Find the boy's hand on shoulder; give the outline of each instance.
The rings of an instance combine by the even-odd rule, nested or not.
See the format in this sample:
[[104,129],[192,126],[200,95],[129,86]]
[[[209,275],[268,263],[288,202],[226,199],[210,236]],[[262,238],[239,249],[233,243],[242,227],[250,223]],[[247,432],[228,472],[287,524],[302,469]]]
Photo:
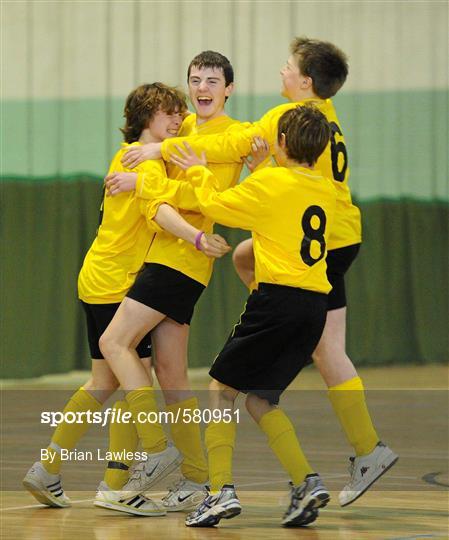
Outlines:
[[191,167],[197,165],[207,166],[207,162],[205,152],[202,152],[201,156],[199,156],[195,153],[191,147],[188,142],[184,142],[184,149],[176,144],[175,147],[179,154],[170,154],[170,161],[179,167],[183,170],[186,170]]
[[[243,158],[246,165],[251,173],[262,163],[270,156],[270,148],[268,142],[264,139],[260,137],[254,137],[251,147],[251,152],[248,157]],[[251,160],[248,158],[251,157]]]
[[124,154],[121,159],[123,165],[128,168],[133,168],[135,167],[144,161],[154,159],[159,159],[161,156],[161,143],[149,143],[139,146],[131,146]]
[[129,192],[135,190],[137,179],[137,173],[129,172],[113,172],[107,176],[104,180],[107,196],[114,196],[124,192]]

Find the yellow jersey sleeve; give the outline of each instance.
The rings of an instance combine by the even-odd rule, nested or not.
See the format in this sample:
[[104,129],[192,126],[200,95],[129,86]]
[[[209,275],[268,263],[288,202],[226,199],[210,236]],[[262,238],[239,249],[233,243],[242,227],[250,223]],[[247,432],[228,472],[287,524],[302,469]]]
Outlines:
[[258,222],[263,218],[265,205],[263,198],[263,193],[259,181],[253,176],[248,178],[240,184],[234,187],[218,193],[214,188],[215,180],[212,174],[206,169],[202,167],[203,171],[194,171],[193,174],[202,175],[203,181],[203,186],[194,189],[201,211],[204,215],[225,226],[249,230],[253,230]]
[[143,163],[136,168],[137,176],[135,189],[137,197],[144,199],[150,199],[154,198],[154,188],[158,189],[163,189],[167,176],[166,169],[161,160],[149,160],[145,162],[145,167],[142,167]]
[[[201,211],[195,194],[194,188],[200,186],[202,182],[202,176],[198,174],[186,175],[184,179],[179,180],[171,179],[163,175],[158,176],[147,173],[140,173],[138,177],[138,182],[136,185],[136,194],[144,199],[151,200],[151,207],[155,213],[158,206],[164,202],[174,207],[186,210],[199,212]],[[220,180],[214,175],[214,183],[217,189],[220,189]],[[198,167],[193,167],[190,169],[195,169]]]
[[140,211],[145,218],[149,234],[154,233],[162,232],[164,229],[157,224],[154,220],[159,204],[156,206],[153,201],[149,201],[142,199],[138,199]]
[[214,163],[229,163],[241,161],[241,158],[248,155],[251,150],[251,144],[254,137],[261,137],[267,140],[270,146],[271,151],[274,152],[274,146],[277,135],[277,123],[280,116],[287,110],[293,108],[297,104],[286,104],[275,108],[269,111],[258,121],[252,124],[245,123],[241,129],[229,129],[222,133],[214,135],[196,136],[192,136],[187,139],[182,137],[167,139],[162,143],[161,149],[162,157],[166,160],[170,159],[170,154],[176,153],[175,145],[182,145],[186,140],[197,154],[205,150],[207,160]]

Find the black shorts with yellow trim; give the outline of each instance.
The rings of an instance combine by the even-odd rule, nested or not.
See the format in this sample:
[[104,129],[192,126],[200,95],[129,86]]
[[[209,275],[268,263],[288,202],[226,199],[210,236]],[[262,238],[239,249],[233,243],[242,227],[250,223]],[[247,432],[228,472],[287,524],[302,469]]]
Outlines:
[[327,309],[327,295],[320,293],[292,287],[265,283],[260,283],[258,289],[252,292],[247,301],[244,312],[211,368],[209,373],[215,379],[224,384],[242,392],[255,394],[273,404],[277,404],[282,393],[295,378],[304,366],[308,364],[311,356],[321,336],[325,324]]
[[[99,346],[99,339],[106,329],[112,320],[121,303],[101,304],[91,304],[81,301],[86,317],[88,339],[90,352],[92,359],[104,359]],[[137,353],[140,358],[144,358],[151,357],[151,340],[149,332],[141,341],[136,349]]]
[[127,297],[137,301],[163,314],[181,324],[190,324],[193,314],[195,305],[205,288],[204,285],[180,272],[167,266],[155,263],[148,263],[138,276],[134,284],[128,292]]
[[361,245],[360,243],[328,251],[326,259],[327,265],[327,277],[332,287],[332,289],[328,296],[328,311],[345,307],[347,304],[344,276],[357,256]]

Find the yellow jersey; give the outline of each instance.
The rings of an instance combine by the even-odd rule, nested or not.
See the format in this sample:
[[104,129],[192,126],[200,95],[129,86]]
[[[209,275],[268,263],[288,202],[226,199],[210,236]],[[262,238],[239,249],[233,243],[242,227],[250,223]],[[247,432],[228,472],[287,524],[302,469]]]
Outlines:
[[[156,230],[161,230],[151,220],[146,218],[148,202],[137,198],[134,191],[111,197],[104,195],[101,212],[101,220],[96,237],[85,257],[78,279],[78,295],[82,301],[92,304],[104,304],[121,302],[134,281],[144,262]],[[144,162],[132,171],[136,172],[143,171],[166,176],[164,161],[160,160]],[[141,144],[136,142],[129,145],[124,143],[113,159],[109,168],[109,173],[128,171],[121,163],[121,157],[130,146]]]
[[[197,154],[205,150],[208,162],[230,163],[240,161],[242,157],[250,153],[252,139],[256,136],[266,138],[273,152],[277,136],[279,118],[288,110],[309,103],[314,104],[326,117],[330,124],[332,133],[330,142],[316,164],[316,168],[322,171],[323,175],[334,180],[334,185],[337,191],[337,199],[336,210],[333,228],[330,232],[328,249],[336,249],[361,242],[361,218],[359,209],[353,204],[348,183],[349,172],[347,152],[344,137],[332,101],[314,98],[292,103],[283,104],[268,111],[259,121],[252,124],[246,129],[231,133],[225,133],[206,138],[200,137],[189,139],[189,143]],[[165,140],[162,144],[162,157],[166,160],[170,153],[176,152],[174,145],[182,145],[182,141],[179,137]]]
[[327,294],[331,288],[326,275],[326,259],[328,238],[335,212],[337,193],[332,181],[322,175],[320,171],[297,166],[289,168],[283,167],[266,168],[254,173],[237,186],[220,193],[214,190],[215,181],[214,174],[204,167],[196,166],[187,170],[187,176],[196,181],[202,178],[203,186],[194,189],[203,214],[226,226],[244,229],[252,231],[255,266],[255,277],[257,284],[262,282],[290,286]]
[[[144,261],[151,263],[156,263],[170,267],[207,286],[213,270],[213,260],[197,249],[191,243],[177,238],[168,232],[160,230],[157,234]],[[179,191],[179,196],[184,192],[190,193],[191,206],[179,211],[180,215],[189,223],[200,230],[209,233],[213,231],[213,219],[200,213],[194,194],[184,171],[173,165],[168,164],[167,171],[171,182],[162,174],[155,175],[150,172],[142,171],[137,175],[136,194],[143,199],[150,199],[149,208],[157,209],[156,199],[161,195],[165,200],[170,197],[170,189],[172,194]],[[244,129],[249,126],[224,115],[196,126],[196,114],[190,114],[183,122],[180,132],[180,136],[207,135],[225,132],[233,133]],[[227,163],[215,163],[210,166],[216,178],[218,191],[222,191],[236,184],[239,178],[242,166],[241,160],[237,162]],[[175,207],[177,202],[171,202]]]

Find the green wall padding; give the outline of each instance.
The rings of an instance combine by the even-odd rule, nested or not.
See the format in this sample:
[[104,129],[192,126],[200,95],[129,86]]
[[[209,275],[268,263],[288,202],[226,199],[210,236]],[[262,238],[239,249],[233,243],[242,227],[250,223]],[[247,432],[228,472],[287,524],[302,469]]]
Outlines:
[[[76,280],[84,255],[95,235],[102,186],[101,180],[81,175],[70,182],[50,181],[45,182],[7,181],[2,182],[1,242],[3,257],[1,277],[1,301],[3,312],[0,378],[28,377],[89,367],[89,358],[82,311],[76,299]],[[362,203],[365,242],[360,254],[348,276],[349,315],[348,326],[348,351],[357,364],[374,364],[444,362],[448,359],[447,307],[448,303],[447,260],[449,206],[445,203],[426,203],[410,200]],[[212,283],[199,302],[192,326],[190,345],[190,365],[205,366],[211,363],[241,313],[247,293],[232,270],[231,256],[217,262]],[[218,228],[234,246],[245,236],[243,232]]]
[[[421,199],[449,201],[447,148],[449,144],[448,134],[449,100],[447,90],[348,93],[344,91],[334,99],[348,147],[351,171],[351,190],[362,201],[375,198],[410,197]],[[10,178],[14,175],[34,177],[70,177],[84,171],[92,175],[102,176],[121,141],[119,129],[123,124],[122,114],[125,98],[17,101],[2,100],[1,137],[1,176]],[[278,95],[236,95],[229,100],[227,110],[230,115],[245,121],[256,121],[269,109],[286,101]]]

